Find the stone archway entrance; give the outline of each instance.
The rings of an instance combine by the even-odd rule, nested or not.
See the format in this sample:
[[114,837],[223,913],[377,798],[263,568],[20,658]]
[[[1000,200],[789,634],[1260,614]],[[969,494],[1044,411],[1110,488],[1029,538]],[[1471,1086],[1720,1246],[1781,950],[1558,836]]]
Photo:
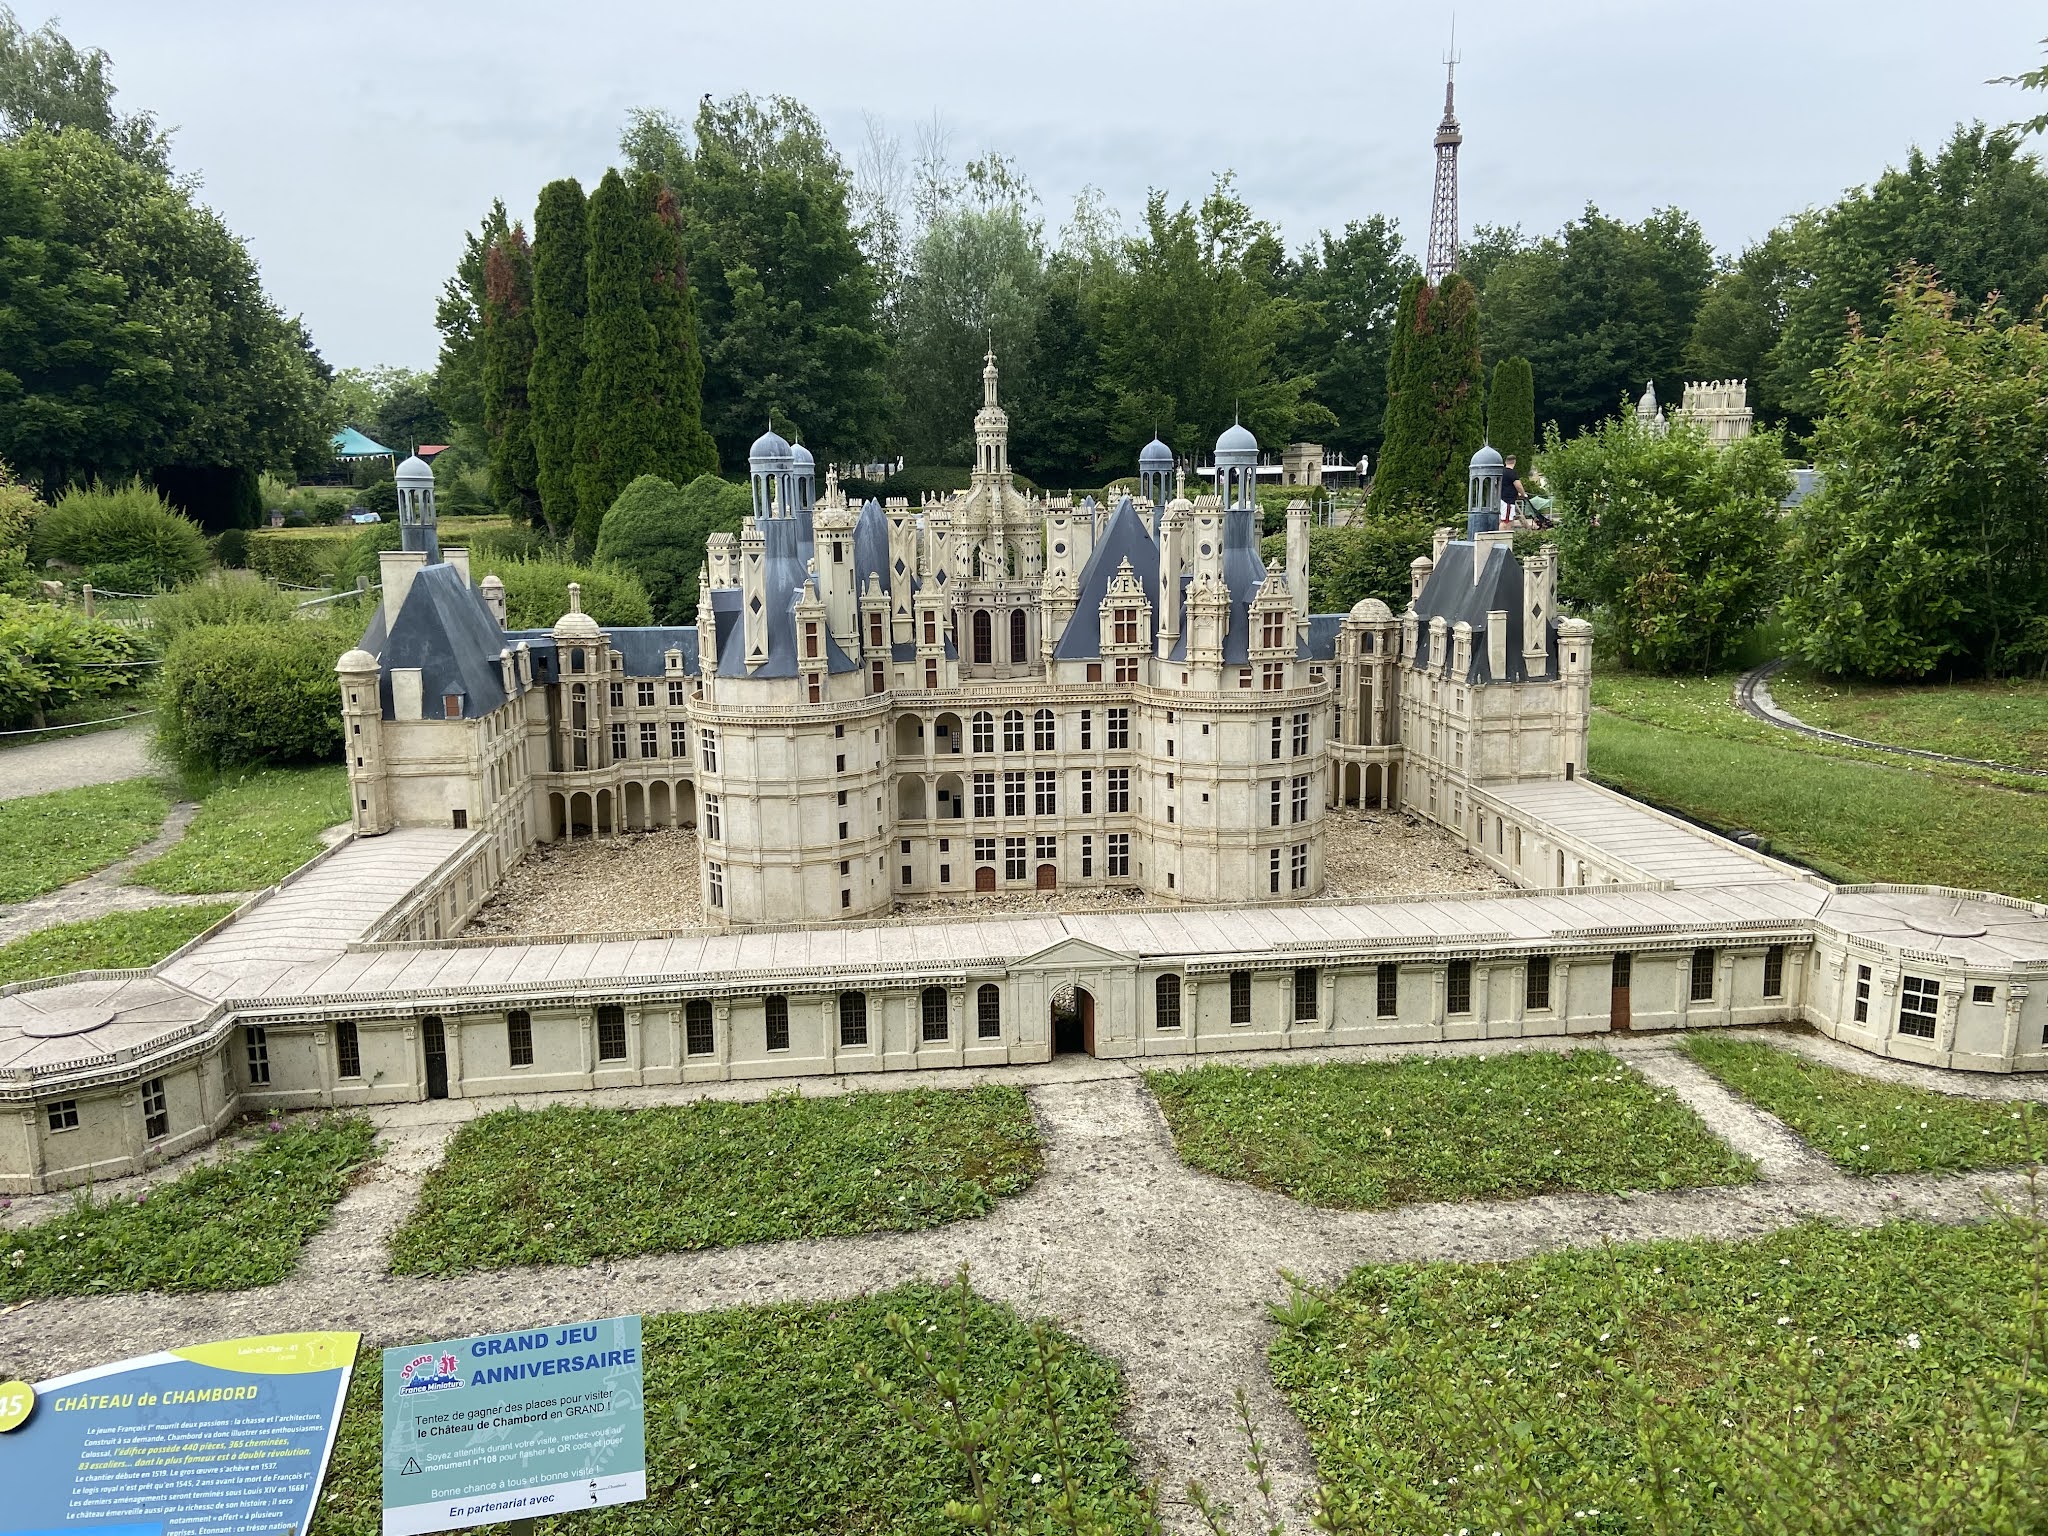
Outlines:
[[994,892],[997,888],[996,870],[992,867],[983,865],[976,868],[975,875],[975,891],[980,892]]
[[1036,889],[1040,891],[1054,891],[1057,887],[1057,873],[1055,865],[1049,863],[1039,865],[1036,870]]
[[1095,999],[1088,989],[1073,984],[1055,991],[1051,1004],[1051,1024],[1054,1054],[1083,1053],[1092,1056],[1096,1054],[1095,1022]]

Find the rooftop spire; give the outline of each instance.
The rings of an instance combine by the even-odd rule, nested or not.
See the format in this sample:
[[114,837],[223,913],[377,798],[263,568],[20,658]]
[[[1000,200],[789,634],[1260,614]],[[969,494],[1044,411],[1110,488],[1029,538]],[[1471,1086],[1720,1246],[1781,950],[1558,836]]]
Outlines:
[[1459,222],[1457,158],[1463,135],[1454,110],[1455,65],[1460,61],[1455,48],[1455,24],[1453,20],[1452,45],[1444,57],[1447,73],[1444,116],[1435,135],[1436,166],[1425,268],[1425,275],[1432,285],[1457,268],[1459,260]]

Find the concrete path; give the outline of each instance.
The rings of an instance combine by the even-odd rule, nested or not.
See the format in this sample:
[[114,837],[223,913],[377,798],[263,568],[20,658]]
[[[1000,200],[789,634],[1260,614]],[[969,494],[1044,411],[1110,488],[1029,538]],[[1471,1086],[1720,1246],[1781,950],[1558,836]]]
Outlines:
[[1770,692],[1769,679],[1787,664],[1787,658],[1778,658],[1739,676],[1734,686],[1734,704],[1745,713],[1765,723],[1839,745],[1951,765],[1980,769],[1994,773],[2048,779],[2048,769],[2025,767],[1873,741],[1813,726],[1778,705]]
[[148,776],[158,768],[151,756],[152,735],[147,715],[131,724],[47,738],[0,750],[0,801],[50,792]]
[[1277,1331],[1265,1309],[1288,1294],[1283,1270],[1316,1287],[1335,1285],[1357,1264],[1399,1261],[1495,1261],[1610,1240],[1754,1236],[1814,1217],[1865,1225],[1907,1215],[1962,1222],[1983,1214],[1985,1195],[2018,1197],[2022,1174],[1852,1179],[1799,1145],[1778,1121],[1729,1094],[1660,1041],[1620,1041],[1616,1053],[1693,1106],[1717,1133],[1761,1162],[1759,1182],[1736,1188],[1411,1206],[1375,1212],[1328,1211],[1199,1173],[1179,1162],[1160,1114],[1135,1074],[1110,1062],[1036,1072],[1028,1091],[1046,1143],[1046,1170],[1033,1187],[986,1218],[917,1233],[769,1244],[580,1266],[509,1269],[440,1280],[385,1275],[388,1242],[455,1127],[481,1106],[404,1106],[382,1112],[384,1158],[340,1204],[288,1283],[260,1290],[201,1296],[134,1295],[50,1300],[0,1313],[0,1370],[34,1379],[108,1357],[202,1339],[314,1326],[361,1329],[370,1347],[626,1312],[695,1311],[775,1301],[823,1301],[916,1281],[943,1283],[966,1263],[977,1291],[1058,1323],[1122,1365],[1129,1393],[1126,1425],[1146,1474],[1164,1489],[1170,1530],[1201,1530],[1182,1493],[1192,1478],[1251,1517],[1260,1507],[1244,1461],[1233,1396],[1242,1387],[1268,1450],[1288,1530],[1305,1531],[1313,1471],[1307,1440],[1272,1383],[1263,1358]]

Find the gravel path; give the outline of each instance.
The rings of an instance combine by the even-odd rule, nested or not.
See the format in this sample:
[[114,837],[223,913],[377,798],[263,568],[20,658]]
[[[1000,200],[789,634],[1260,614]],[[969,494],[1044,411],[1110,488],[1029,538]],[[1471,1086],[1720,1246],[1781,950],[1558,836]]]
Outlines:
[[111,912],[245,900],[250,893],[220,893],[189,896],[169,895],[147,887],[123,884],[126,875],[167,850],[183,836],[199,808],[196,802],[175,803],[155,836],[132,854],[96,872],[48,894],[0,908],[0,944],[61,924],[91,919]]
[[1773,697],[1769,684],[1771,677],[1788,663],[1783,657],[1743,673],[1734,683],[1734,702],[1740,710],[1765,723],[1830,743],[1894,755],[2027,777],[2048,779],[2048,769],[2014,765],[1868,740],[1810,725],[1783,708]]
[[55,791],[148,776],[157,769],[150,755],[151,733],[147,716],[127,725],[49,738],[0,750],[0,801]]
[[[917,1233],[770,1244],[567,1268],[514,1269],[436,1280],[382,1274],[389,1239],[454,1126],[480,1106],[404,1106],[381,1112],[386,1152],[377,1170],[345,1198],[289,1283],[260,1290],[209,1296],[140,1295],[50,1300],[0,1313],[0,1373],[40,1377],[106,1357],[208,1338],[312,1326],[362,1329],[369,1347],[626,1312],[701,1310],[778,1300],[823,1301],[919,1280],[943,1283],[964,1262],[978,1291],[1060,1323],[1123,1366],[1129,1393],[1127,1424],[1146,1474],[1167,1490],[1169,1527],[1190,1533],[1200,1528],[1179,1494],[1193,1478],[1249,1515],[1258,1508],[1235,1419],[1234,1391],[1247,1392],[1291,1530],[1303,1530],[1313,1474],[1307,1442],[1264,1369],[1274,1332],[1265,1308],[1286,1295],[1285,1271],[1314,1286],[1334,1285],[1357,1264],[1400,1261],[1495,1261],[1610,1240],[1753,1236],[1813,1217],[1867,1225],[1907,1214],[1958,1222],[1981,1214],[1985,1194],[2018,1196],[2021,1174],[1853,1179],[1786,1140],[1783,1126],[1725,1092],[1661,1041],[1624,1041],[1616,1052],[1691,1104],[1719,1134],[1760,1160],[1763,1175],[1753,1186],[1615,1196],[1566,1195],[1509,1202],[1417,1205],[1373,1213],[1323,1210],[1187,1169],[1135,1073],[1109,1062],[1057,1063],[1029,1074],[1031,1100],[1047,1145],[1045,1172],[1032,1188],[983,1219]],[[763,1084],[716,1095],[755,1096]]]

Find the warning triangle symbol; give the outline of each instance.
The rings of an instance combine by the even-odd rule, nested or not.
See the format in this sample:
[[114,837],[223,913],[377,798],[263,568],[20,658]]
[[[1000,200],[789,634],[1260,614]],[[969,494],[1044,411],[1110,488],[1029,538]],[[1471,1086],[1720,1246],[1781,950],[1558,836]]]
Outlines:
[[409,1456],[399,1475],[410,1475],[421,1474],[423,1470],[414,1458]]

